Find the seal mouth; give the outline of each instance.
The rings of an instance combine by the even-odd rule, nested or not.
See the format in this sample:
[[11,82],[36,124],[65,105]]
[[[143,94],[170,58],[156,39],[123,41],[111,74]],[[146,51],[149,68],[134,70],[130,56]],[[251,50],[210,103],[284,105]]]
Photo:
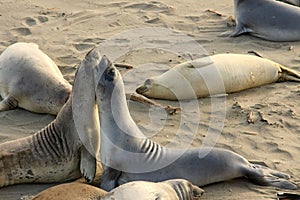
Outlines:
[[138,93],[139,94],[143,94],[148,91],[148,87],[144,85],[139,87],[136,89],[137,94]]

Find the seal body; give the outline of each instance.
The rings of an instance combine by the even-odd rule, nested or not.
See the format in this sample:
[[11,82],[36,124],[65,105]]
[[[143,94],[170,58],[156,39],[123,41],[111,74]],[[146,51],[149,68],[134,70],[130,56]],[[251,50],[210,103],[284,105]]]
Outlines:
[[290,69],[270,60],[251,55],[235,54],[219,54],[210,56],[187,62],[185,62],[176,66],[159,76],[151,78],[145,81],[144,85],[135,90],[146,97],[171,100],[192,99],[223,94],[236,92],[255,87],[279,81],[285,81],[289,80],[296,81],[300,81],[300,73]]
[[191,184],[191,183],[185,180],[181,179],[175,179],[167,181],[155,183],[154,182],[138,181],[130,182],[120,186],[114,189],[102,198],[104,200],[129,200],[137,198],[141,200],[154,200],[158,199],[163,200],[192,200],[200,198],[204,191],[200,188]]
[[166,148],[146,138],[131,117],[126,102],[124,86],[121,75],[104,55],[96,70],[95,77],[96,85],[96,98],[100,114],[101,136],[101,144],[100,153],[101,161],[104,167],[104,171],[101,182],[101,188],[109,191],[118,185],[137,180],[152,181],[160,181],[179,178],[189,180],[192,184],[200,186],[240,177],[246,177],[256,183],[263,185],[268,185],[283,188],[294,189],[298,187],[287,180],[290,176],[280,172],[263,166],[250,163],[242,156],[228,150],[216,148],[172,149]]
[[3,100],[0,103],[0,111],[12,109],[18,106],[29,111],[40,113],[47,113],[56,115],[65,103],[70,95],[72,87],[63,77],[57,66],[46,54],[39,50],[38,45],[31,43],[15,43],[7,48],[0,56],[0,94]]
[[94,125],[89,127],[89,135],[80,135],[74,123],[76,117],[78,127],[82,121],[86,120],[90,123],[94,121],[92,118],[86,117],[82,114],[77,112],[90,112],[89,116],[96,117],[97,109],[87,109],[95,106],[95,102],[87,106],[74,103],[73,98],[79,97],[78,92],[78,82],[82,83],[82,74],[86,68],[92,67],[96,64],[99,57],[98,51],[93,54],[88,54],[81,64],[74,80],[74,89],[70,97],[58,114],[55,120],[47,126],[33,135],[0,144],[0,187],[22,183],[42,183],[63,182],[84,176],[88,183],[92,181],[96,172],[97,158],[100,142],[99,130],[93,130],[98,127]]
[[[234,12],[236,20],[236,27],[235,31],[230,34],[230,36],[238,36],[244,33],[248,33],[266,40],[282,42],[289,41],[300,41],[300,35],[298,34],[300,30],[300,24],[296,22],[300,17],[300,8],[295,6],[290,5],[285,3],[273,0],[234,0]],[[297,4],[298,2],[294,2]]]
[[67,183],[55,186],[47,189],[41,192],[35,196],[32,200],[84,200],[82,199],[91,200],[98,200],[102,197],[107,194],[107,192],[101,189],[94,186],[82,183],[76,182],[72,182],[74,183]]

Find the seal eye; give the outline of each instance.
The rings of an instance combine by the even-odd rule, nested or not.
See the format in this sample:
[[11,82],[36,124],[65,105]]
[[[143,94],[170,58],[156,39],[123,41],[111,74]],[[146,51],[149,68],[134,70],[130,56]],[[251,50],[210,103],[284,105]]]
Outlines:
[[113,68],[109,68],[111,69],[108,69],[105,75],[105,79],[109,81],[113,81],[116,74],[116,70]]

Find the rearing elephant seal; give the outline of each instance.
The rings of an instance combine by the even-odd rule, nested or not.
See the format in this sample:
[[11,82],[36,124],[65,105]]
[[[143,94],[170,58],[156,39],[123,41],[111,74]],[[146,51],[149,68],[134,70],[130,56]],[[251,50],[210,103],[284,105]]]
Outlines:
[[[238,36],[245,33],[248,33],[252,35],[266,40],[282,42],[293,41],[300,41],[300,23],[298,23],[300,16],[300,8],[295,6],[290,5],[285,3],[273,0],[234,0],[234,13],[236,21],[236,27],[235,31],[229,34],[231,36]],[[228,32],[222,34],[227,36]]]
[[287,180],[290,176],[281,172],[259,165],[250,163],[243,157],[231,151],[219,148],[210,148],[176,149],[166,148],[146,138],[135,123],[130,114],[126,101],[123,81],[121,76],[118,71],[104,55],[99,64],[96,66],[95,71],[96,98],[100,115],[101,139],[100,157],[104,171],[101,181],[100,187],[108,191],[119,185],[132,181],[140,180],[156,182],[177,178],[185,179],[189,181],[194,185],[201,186],[213,183],[241,177],[245,177],[260,185],[267,185],[281,188],[294,189],[298,187]]
[[17,106],[33,112],[42,113],[47,113],[56,115],[68,99],[72,89],[71,85],[64,79],[56,64],[45,54],[39,49],[37,44],[31,43],[15,43],[7,48],[0,56],[0,95],[3,99],[0,103],[0,111],[10,110],[16,108]]
[[[74,122],[74,115],[80,123],[79,116],[82,121],[87,120],[86,124],[98,121],[97,111],[95,108],[88,116],[80,115],[80,113],[73,113],[73,111],[78,112],[90,111],[90,109],[84,110],[88,107],[80,104],[72,104],[73,101],[77,101],[78,94],[77,93],[78,81],[80,83],[85,80],[80,80],[85,73],[86,67],[95,66],[99,61],[100,56],[97,51],[90,51],[82,62],[77,72],[74,83],[74,89],[71,96],[67,102],[59,112],[56,119],[47,126],[33,135],[0,144],[0,187],[22,183],[42,183],[61,182],[77,178],[83,175],[87,181],[92,181],[95,175],[96,169],[96,159],[99,149],[100,140],[99,127],[92,125],[89,126],[89,134],[85,135],[78,135]],[[91,146],[95,150],[91,153]],[[89,106],[93,107],[95,102]]]
[[279,64],[270,60],[251,55],[235,54],[219,54],[190,61],[177,65],[159,76],[151,78],[145,81],[144,85],[136,89],[136,92],[150,98],[164,99],[171,100],[192,99],[223,94],[236,92],[263,85],[281,81],[295,81],[300,82],[300,73]]

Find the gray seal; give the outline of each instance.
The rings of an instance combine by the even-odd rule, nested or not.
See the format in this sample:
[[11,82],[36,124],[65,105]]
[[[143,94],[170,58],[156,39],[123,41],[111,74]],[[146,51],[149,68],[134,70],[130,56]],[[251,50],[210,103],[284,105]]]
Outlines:
[[[300,23],[298,23],[300,16],[300,8],[295,6],[290,5],[285,3],[273,0],[234,0],[234,13],[236,21],[236,27],[235,31],[229,34],[231,36],[238,36],[245,33],[248,33],[254,36],[267,40],[280,42],[291,41],[300,41],[300,34],[299,36],[300,29]],[[228,35],[227,33],[222,35]]]
[[241,177],[245,177],[257,184],[289,189],[297,189],[296,185],[287,180],[290,176],[286,174],[261,165],[251,163],[240,155],[229,150],[218,148],[210,148],[174,149],[166,148],[146,138],[142,132],[135,123],[130,115],[125,96],[124,85],[121,75],[118,71],[104,55],[99,64],[95,67],[96,95],[100,119],[101,141],[100,157],[104,171],[101,182],[100,187],[108,191],[118,186],[127,182],[139,180],[157,182],[177,178],[186,179],[195,185],[200,186]]
[[31,43],[15,43],[7,48],[0,56],[0,95],[3,99],[0,103],[0,111],[5,111],[19,107],[33,112],[42,113],[46,113],[56,115],[68,99],[72,89],[72,86],[64,79],[62,74],[55,63],[44,53],[39,48],[37,44]]
[[[99,128],[96,123],[89,126],[89,135],[78,135],[77,129],[74,123],[74,117],[80,122],[86,120],[91,123],[98,120],[96,108],[88,115],[97,118],[93,119],[80,113],[90,111],[87,106],[83,106],[77,101],[80,96],[77,92],[85,74],[86,68],[97,64],[100,56],[97,52],[93,51],[88,53],[82,62],[77,72],[74,83],[74,89],[69,99],[57,115],[56,119],[47,126],[33,135],[0,144],[0,187],[16,184],[25,183],[43,183],[62,182],[78,178],[83,175],[88,182],[93,181],[96,171],[97,155],[99,151],[100,137],[99,132]],[[95,101],[94,103],[89,106],[95,106]],[[76,125],[80,128],[80,123]],[[85,130],[83,128],[79,130]]]

